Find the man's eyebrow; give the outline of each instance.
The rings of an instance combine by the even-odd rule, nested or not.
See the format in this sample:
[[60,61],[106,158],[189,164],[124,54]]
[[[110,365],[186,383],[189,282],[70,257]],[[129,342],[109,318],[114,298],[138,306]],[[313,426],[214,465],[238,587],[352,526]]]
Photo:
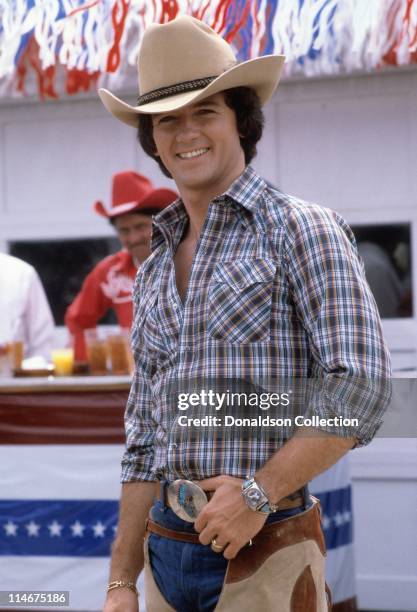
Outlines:
[[219,102],[214,100],[202,100],[196,103],[195,102],[195,107],[208,106],[219,106]]

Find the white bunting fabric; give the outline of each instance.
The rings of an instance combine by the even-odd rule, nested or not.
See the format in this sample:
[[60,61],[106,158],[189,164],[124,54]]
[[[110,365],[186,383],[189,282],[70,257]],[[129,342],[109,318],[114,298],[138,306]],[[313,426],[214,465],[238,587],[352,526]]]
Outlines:
[[356,597],[356,589],[353,534],[354,520],[352,504],[352,487],[349,472],[349,459],[346,455],[328,470],[317,477],[310,483],[310,492],[320,499],[322,514],[322,525],[325,537],[327,549],[326,568],[326,580],[332,591],[332,599],[334,604],[348,601]]
[[285,77],[300,74],[308,76],[328,75],[375,70],[387,65],[408,65],[417,62],[417,0],[232,0],[156,0],[149,2],[140,0],[0,0],[0,96],[27,95],[37,91],[41,98],[53,98],[63,94],[74,95],[106,84],[115,90],[133,84],[138,50],[143,32],[151,22],[165,23],[180,14],[190,14],[208,23],[234,47],[239,61],[271,53],[284,53],[287,58]]
[[[110,547],[115,535],[118,513],[120,459],[123,451],[123,445],[0,445],[0,480],[2,484],[0,491],[0,591],[69,591],[69,610],[97,611],[102,609],[108,580]],[[48,606],[48,609],[63,609]]]
[[[69,591],[70,610],[98,611],[102,609],[108,577],[110,548],[116,529],[118,513],[120,459],[123,451],[123,444],[84,444],[72,445],[36,444],[10,445],[0,445],[0,568],[0,591],[26,590]],[[335,466],[312,482],[312,491],[321,499],[323,514],[323,525],[328,551],[326,566],[328,583],[331,587],[335,603],[355,597],[355,584],[353,556],[351,490],[346,458]],[[143,594],[143,585],[140,579],[139,589]],[[144,604],[141,600],[141,612],[145,612]]]

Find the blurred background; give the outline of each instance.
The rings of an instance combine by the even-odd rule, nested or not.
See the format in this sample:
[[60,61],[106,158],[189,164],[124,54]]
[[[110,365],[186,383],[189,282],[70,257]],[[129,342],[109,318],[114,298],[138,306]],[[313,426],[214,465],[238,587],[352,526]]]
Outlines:
[[[138,0],[15,2],[0,0],[0,252],[12,254],[34,265],[43,282],[56,324],[55,345],[63,345],[67,337],[62,316],[94,264],[119,248],[112,226],[93,212],[92,205],[97,199],[109,204],[112,174],[131,169],[149,176],[156,185],[175,187],[137,145],[135,131],[110,117],[97,98],[97,86],[106,86],[132,104],[137,97],[136,60],[141,34],[149,23],[166,21],[184,12],[205,20],[233,45],[240,60],[268,53],[286,53],[287,59],[284,79],[266,109],[266,127],[254,165],[261,175],[285,192],[336,210],[353,227],[369,281],[380,311],[385,335],[391,351],[395,376],[414,379],[417,367],[417,0],[374,0],[360,3],[353,0],[303,0],[232,2],[146,2]],[[331,557],[338,600],[351,602],[343,610],[417,611],[417,438],[378,438],[366,448],[352,451],[339,476],[316,482],[316,492],[343,491],[346,507],[327,518],[346,535],[330,549],[341,549]],[[80,559],[63,553],[54,558],[55,574],[47,568],[47,557],[24,548],[8,548],[1,563],[9,561],[10,575],[1,573],[0,589],[34,588],[72,590],[72,610],[99,610],[106,578],[107,553],[80,555],[89,565],[96,589],[82,589],[74,567]],[[57,498],[62,475],[50,473],[44,447],[36,446],[30,460],[8,439],[2,448],[0,475],[5,479],[0,494],[5,505],[0,513],[0,530],[13,519],[5,507],[12,499]],[[88,475],[100,474],[98,492],[86,494],[87,485],[72,489],[70,497],[117,500],[120,445],[115,445],[94,449],[95,462]],[[10,466],[11,458],[24,469],[36,470],[41,485],[29,491]],[[68,446],[57,454],[64,464],[77,470]],[[26,580],[16,578],[15,569],[25,567]],[[32,569],[40,557],[45,570]],[[4,528],[1,535],[10,542],[11,535]],[[109,314],[103,325],[116,323]]]

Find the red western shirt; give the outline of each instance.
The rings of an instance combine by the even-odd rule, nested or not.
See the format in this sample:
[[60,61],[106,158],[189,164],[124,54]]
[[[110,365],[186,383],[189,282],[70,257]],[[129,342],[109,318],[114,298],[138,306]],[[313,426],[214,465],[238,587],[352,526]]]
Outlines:
[[137,270],[132,258],[128,252],[123,250],[107,257],[96,265],[86,278],[80,291],[66,311],[65,322],[69,330],[74,337],[75,361],[86,361],[86,351],[83,330],[95,327],[97,323],[111,307],[115,312],[120,326],[130,328],[132,323],[132,289]]

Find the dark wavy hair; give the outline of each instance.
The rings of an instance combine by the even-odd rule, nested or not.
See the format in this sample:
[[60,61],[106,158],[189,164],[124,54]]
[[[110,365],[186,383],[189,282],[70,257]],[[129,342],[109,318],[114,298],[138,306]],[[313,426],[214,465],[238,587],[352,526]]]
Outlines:
[[[257,94],[252,88],[246,87],[237,87],[223,91],[225,102],[235,113],[237,129],[240,139],[240,143],[245,155],[245,165],[249,164],[256,154],[256,146],[262,135],[264,124],[264,116],[259,98]],[[156,148],[153,136],[152,115],[142,114],[138,116],[138,130],[137,134],[138,140],[144,151],[158,163],[162,172],[168,177],[172,178],[170,173],[161,160],[156,154]]]

